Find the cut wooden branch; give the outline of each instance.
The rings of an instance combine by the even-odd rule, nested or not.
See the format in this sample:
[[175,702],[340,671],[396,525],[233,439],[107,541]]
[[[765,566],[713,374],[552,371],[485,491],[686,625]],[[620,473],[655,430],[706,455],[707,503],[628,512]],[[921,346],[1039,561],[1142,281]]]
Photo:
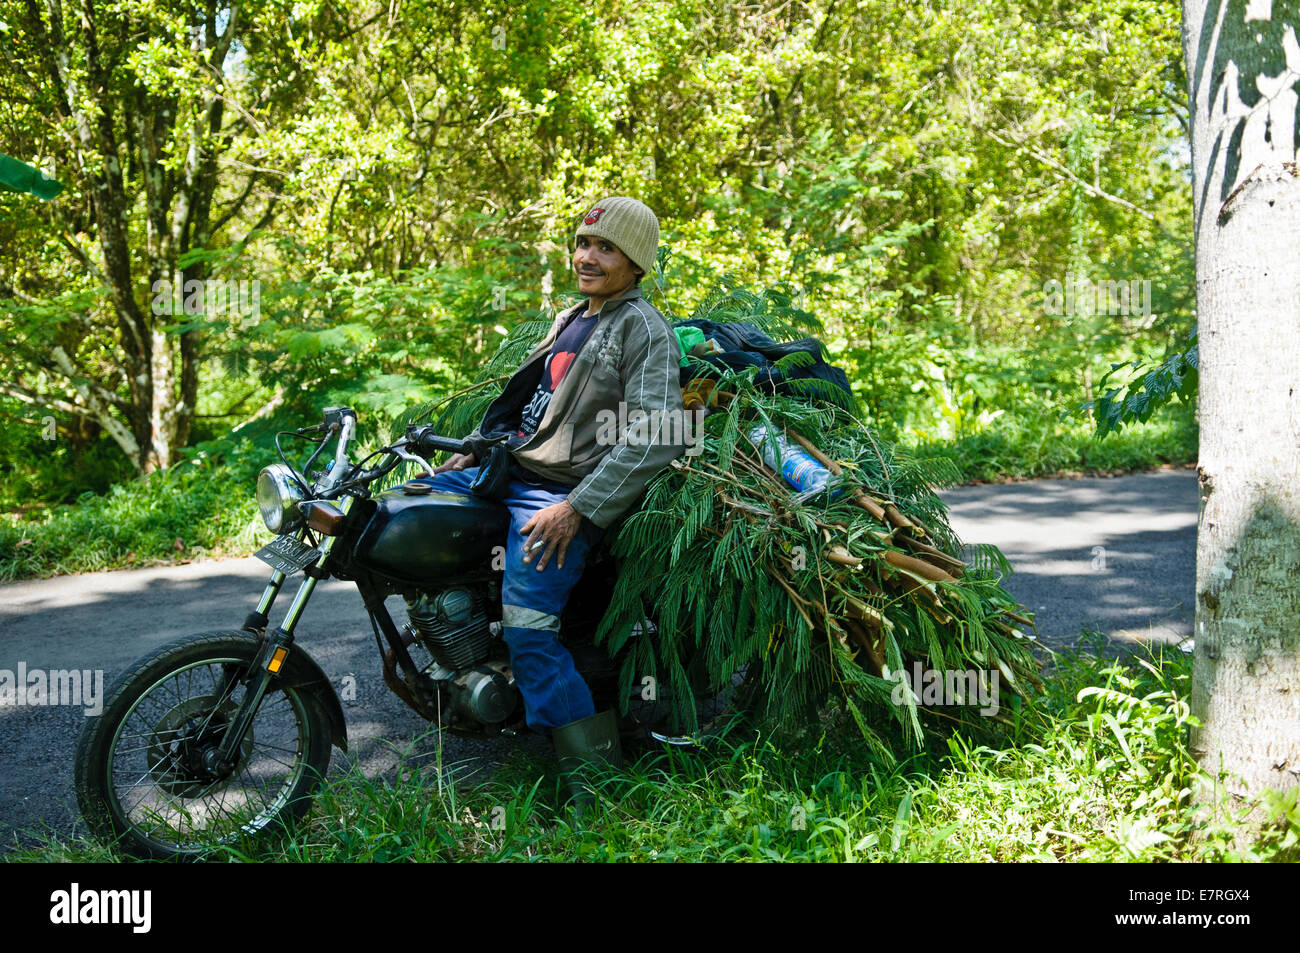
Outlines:
[[935,539],[933,535],[924,524],[914,517],[911,520],[914,526],[919,530],[921,535],[932,540]]
[[889,525],[885,511],[883,507],[865,494],[864,492],[858,491],[854,498],[854,502],[869,513],[881,523],[887,526]]
[[909,556],[894,550],[887,550],[882,554],[885,561],[897,568],[911,572],[933,582],[956,582],[956,578],[947,572],[913,556]]
[[959,578],[963,575],[967,565],[958,558],[951,556],[911,535],[901,534],[898,538],[897,542],[918,554],[923,555],[930,563],[937,563],[954,577]]
[[1005,608],[1001,609],[1002,614],[1020,623],[1036,630],[1036,626],[1033,620]]
[[908,518],[902,515],[896,507],[892,504],[883,504],[883,510],[890,525],[909,532],[916,535],[924,535],[924,531]]
[[864,561],[862,558],[852,556],[843,546],[832,546],[824,552],[824,556],[829,562],[855,569],[860,568]]
[[935,590],[936,583],[902,567],[893,566],[894,577],[892,581],[896,582],[907,596],[919,595],[934,608],[943,608],[942,600]]
[[858,643],[866,653],[872,669],[872,674],[879,676],[883,673],[885,662],[883,651],[883,644],[878,644],[864,626],[855,619],[844,619],[842,624],[854,641]]
[[799,444],[833,474],[838,475],[842,473],[842,468],[808,440],[798,433],[787,429],[785,433]]
[[1014,676],[1009,668],[1003,660],[995,658],[994,660],[998,670],[1001,675],[1001,679],[1012,692],[1023,699],[1028,698],[1017,684]]
[[850,616],[858,619],[875,629],[893,629],[893,622],[883,615],[879,610],[852,596],[846,595],[845,599],[847,608]]
[[943,625],[950,625],[954,623],[955,619],[951,614],[941,609],[934,606],[927,605],[923,607],[936,621]]
[[817,628],[805,608],[810,603],[802,597],[777,573],[769,570],[769,574],[786,592],[790,597],[795,607],[812,631]]

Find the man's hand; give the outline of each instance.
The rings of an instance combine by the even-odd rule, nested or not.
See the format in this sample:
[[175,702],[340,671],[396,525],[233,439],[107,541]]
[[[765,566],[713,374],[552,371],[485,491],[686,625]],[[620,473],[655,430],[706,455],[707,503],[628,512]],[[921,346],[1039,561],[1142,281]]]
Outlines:
[[477,459],[474,453],[456,454],[451,457],[445,462],[434,470],[435,474],[450,470],[461,470],[468,467],[474,467],[477,463]]
[[523,563],[529,563],[536,552],[542,552],[537,567],[538,572],[544,570],[554,552],[557,556],[557,568],[563,568],[568,545],[576,535],[581,526],[582,517],[566,499],[539,511],[521,528],[520,532],[527,535],[524,545]]

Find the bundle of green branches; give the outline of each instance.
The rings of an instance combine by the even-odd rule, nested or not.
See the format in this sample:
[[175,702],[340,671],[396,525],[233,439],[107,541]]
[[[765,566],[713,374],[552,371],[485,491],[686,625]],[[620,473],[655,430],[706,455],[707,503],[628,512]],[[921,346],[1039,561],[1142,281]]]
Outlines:
[[[913,676],[917,665],[932,673],[975,673],[981,688],[1026,697],[1039,680],[1023,610],[998,584],[1010,568],[995,547],[973,547],[968,565],[933,488],[951,478],[948,462],[911,459],[872,433],[845,393],[821,380],[791,381],[782,395],[760,386],[753,370],[733,374],[697,362],[696,369],[714,380],[701,440],[650,483],[642,502],[607,539],[622,568],[597,639],[616,652],[634,638],[623,670],[624,698],[649,674],[661,686],[682,731],[693,731],[700,724],[694,701],[702,682],[725,687],[738,670],[765,688],[761,715],[789,727],[833,706],[843,706],[867,739],[880,744],[884,725],[892,720],[913,743],[920,743],[922,710],[932,708]],[[777,340],[801,338],[818,324],[778,289],[755,293],[728,282],[709,294],[690,317],[753,324]],[[533,320],[516,327],[470,389],[437,407],[435,422],[442,433],[461,434],[471,430],[510,373],[545,333],[550,322]],[[834,475],[821,493],[800,494],[768,466],[749,435],[759,423],[801,445]],[[795,353],[776,363],[781,372],[812,359]],[[651,619],[660,638],[636,638]],[[968,707],[947,716],[967,721],[976,708]]]
[[[703,671],[709,684],[722,687],[742,667],[764,687],[764,715],[783,725],[795,724],[828,705],[843,705],[866,737],[881,741],[882,719],[896,721],[915,742],[921,739],[919,710],[929,700],[920,683],[946,685],[950,673],[973,673],[979,688],[963,680],[963,709],[947,708],[947,716],[965,722],[993,695],[1024,697],[1039,679],[1023,610],[997,582],[1008,567],[994,547],[977,547],[968,565],[947,522],[943,504],[932,490],[938,466],[906,457],[841,407],[807,398],[763,393],[748,374],[723,376],[716,389],[726,403],[704,419],[702,441],[650,483],[641,506],[625,519],[612,545],[623,566],[600,635],[617,652],[647,614],[659,629],[659,640],[638,639],[622,673],[629,687],[648,673],[666,686],[683,729],[697,725],[693,700]],[[769,466],[750,435],[756,425],[787,435],[834,474],[823,492],[800,494]]]

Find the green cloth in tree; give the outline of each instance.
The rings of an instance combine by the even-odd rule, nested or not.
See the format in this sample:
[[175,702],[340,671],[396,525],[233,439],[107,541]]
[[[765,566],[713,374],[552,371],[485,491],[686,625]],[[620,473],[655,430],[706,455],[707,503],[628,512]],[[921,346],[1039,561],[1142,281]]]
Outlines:
[[52,200],[63,188],[63,184],[55,179],[48,178],[36,168],[6,155],[0,154],[0,186],[8,190],[32,194],[46,201]]

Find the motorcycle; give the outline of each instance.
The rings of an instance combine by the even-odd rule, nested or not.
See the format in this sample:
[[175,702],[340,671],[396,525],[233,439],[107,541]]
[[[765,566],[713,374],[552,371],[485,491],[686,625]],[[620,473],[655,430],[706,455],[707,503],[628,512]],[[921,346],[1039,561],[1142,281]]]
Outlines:
[[[84,728],[75,755],[75,789],[81,813],[93,833],[134,855],[151,858],[198,857],[220,845],[289,825],[305,815],[330,763],[331,746],[347,751],[347,730],[340,699],[319,664],[294,641],[294,631],[319,581],[328,577],[354,582],[369,614],[386,684],[405,704],[443,731],[478,738],[510,736],[526,729],[522,701],[512,675],[501,623],[501,582],[509,512],[503,505],[474,496],[438,491],[417,479],[380,491],[384,478],[406,463],[432,474],[427,458],[440,451],[463,453],[463,441],[437,435],[430,426],[409,426],[403,437],[354,463],[348,459],[358,419],[349,407],[326,408],[321,424],[276,435],[280,461],[259,473],[256,493],[262,518],[276,537],[256,554],[274,569],[259,600],[238,629],[189,635],[163,645],[132,665],[108,690],[101,715]],[[688,745],[743,707],[748,691],[743,668],[726,686],[695,683],[701,728],[688,736],[674,720],[672,701],[638,684],[620,690],[620,670],[637,639],[658,637],[649,615],[614,656],[593,640],[607,607],[618,568],[612,559],[593,554],[561,620],[561,637],[592,692],[596,710],[626,708],[621,728],[632,743]],[[301,469],[289,464],[279,438],[292,437],[316,444]],[[271,628],[268,615],[287,580],[302,576],[280,625]],[[406,602],[408,623],[400,628],[384,604],[394,594]],[[330,442],[337,441],[332,461],[313,470]]]

